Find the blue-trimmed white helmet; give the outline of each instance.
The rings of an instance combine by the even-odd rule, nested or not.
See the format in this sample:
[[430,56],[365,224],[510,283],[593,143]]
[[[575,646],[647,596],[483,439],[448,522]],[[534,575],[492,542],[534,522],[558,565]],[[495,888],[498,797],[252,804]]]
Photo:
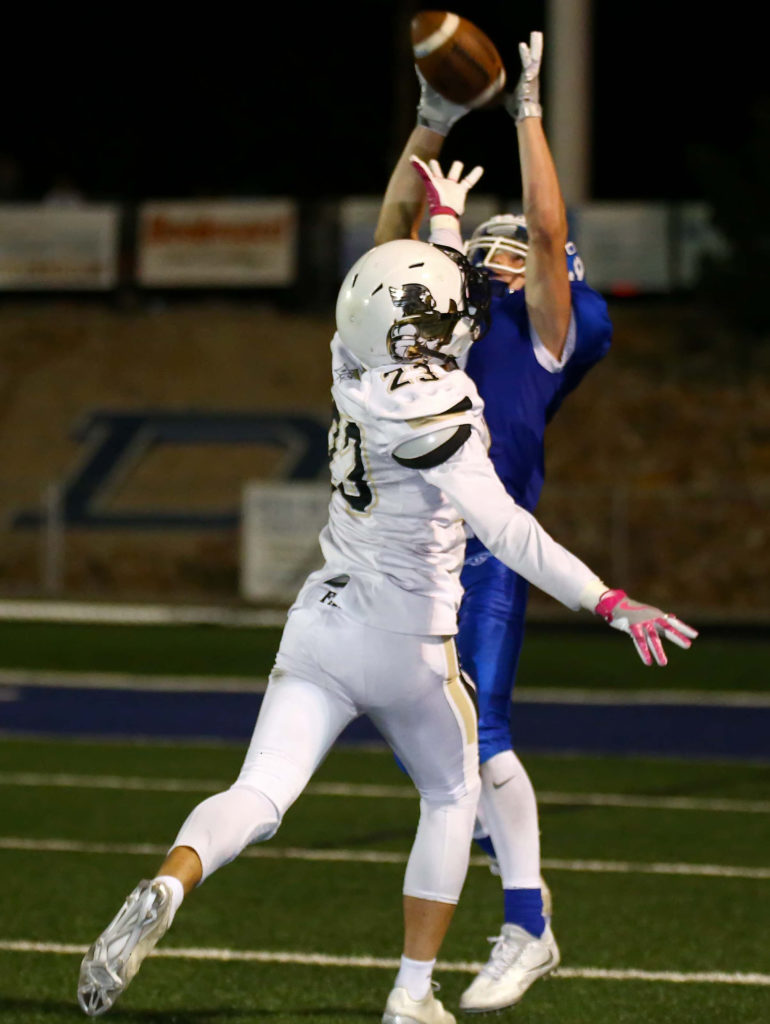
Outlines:
[[[478,226],[465,246],[466,254],[471,264],[479,267],[525,276],[525,267],[516,270],[507,264],[496,261],[496,256],[501,252],[505,252],[517,258],[526,259],[529,243],[526,219],[523,215],[502,214],[494,216]],[[569,241],[565,244],[569,281],[579,281],[584,279],[585,273],[583,262],[573,241]]]

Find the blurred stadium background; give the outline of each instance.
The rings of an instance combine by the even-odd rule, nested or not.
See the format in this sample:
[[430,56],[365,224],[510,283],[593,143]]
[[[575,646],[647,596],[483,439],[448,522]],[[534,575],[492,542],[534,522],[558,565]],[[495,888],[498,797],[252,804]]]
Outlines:
[[[284,606],[313,558],[317,528],[326,476],[323,441],[328,421],[328,351],[336,289],[345,267],[370,244],[379,195],[413,120],[416,89],[408,43],[408,20],[420,3],[377,1],[377,44],[363,44],[353,5],[338,5],[336,20],[309,11],[291,54],[304,75],[282,81],[281,103],[267,110],[256,73],[235,40],[228,61],[210,52],[205,76],[181,47],[164,54],[165,79],[152,52],[133,51],[129,29],[105,59],[75,41],[66,59],[52,51],[47,68],[58,106],[19,96],[0,147],[0,597]],[[733,69],[733,87],[746,95],[739,109],[718,89],[706,106],[696,101],[699,81],[713,71],[721,27],[677,18],[660,2],[646,8],[646,27],[630,33],[614,4],[550,1],[519,4],[514,25],[508,3],[485,4],[483,23],[515,73],[517,37],[538,25],[546,30],[546,119],[568,200],[571,225],[592,285],[606,294],[615,326],[614,351],[569,401],[549,431],[548,484],[539,511],[545,525],[607,577],[700,620],[764,622],[770,612],[768,529],[770,505],[770,323],[766,309],[768,201],[763,170],[770,143],[767,92],[759,89],[751,21],[741,21],[743,58]],[[502,110],[462,119],[447,144],[447,157],[481,162],[488,168],[469,205],[467,227],[491,212],[517,208],[519,183],[510,125]],[[666,68],[667,93],[687,119],[649,110],[646,75],[664,23],[666,51],[679,54]],[[252,484],[298,483],[290,523]],[[272,10],[264,22],[265,38],[287,39],[289,14]],[[280,54],[264,54],[258,71],[268,82],[281,67]],[[532,614],[559,616],[555,603],[535,595]],[[134,55],[146,56],[141,81],[123,74]],[[324,45],[345,58],[332,69],[323,62]],[[264,563],[266,529],[278,557]],[[481,20],[473,4],[455,9]],[[184,98],[166,83],[184,80]],[[563,132],[580,112],[579,131]]]
[[[325,8],[259,10],[260,34],[235,30],[226,16],[196,26],[127,23],[94,46],[70,13],[59,36],[54,14],[38,39],[36,89],[18,87],[29,78],[21,48],[0,66],[6,105],[0,162],[0,866],[13,883],[0,892],[0,1016],[11,1024],[73,1021],[76,959],[140,874],[150,872],[183,814],[237,770],[293,592],[316,560],[328,486],[326,455],[334,297],[345,267],[371,243],[379,196],[412,123],[417,96],[406,34],[413,0]],[[581,57],[582,149],[559,150],[571,227],[592,285],[606,294],[615,328],[614,350],[569,399],[550,428],[541,521],[607,579],[675,611],[703,631],[692,652],[673,651],[666,672],[643,669],[626,640],[534,593],[520,676],[516,737],[541,795],[544,861],[555,896],[565,969],[517,1009],[530,1021],[767,1021],[770,710],[770,275],[768,271],[770,122],[762,31],[753,31],[753,6],[739,2],[718,20],[650,0],[641,12],[599,0],[494,0],[452,6],[487,29],[513,70],[518,39],[538,27],[553,50],[560,16],[582,14],[582,46],[566,47],[545,86],[546,129],[557,131],[566,59]],[[405,782],[364,721],[340,743],[276,841],[215,878],[161,958],[127,996],[121,1020],[317,1021],[322,1024],[375,1019],[398,942],[397,892],[414,819]],[[500,109],[461,120],[444,153],[488,168],[468,207],[467,226],[519,202],[512,128]],[[442,981],[452,1006],[497,922],[497,889],[477,858],[445,952]]]
[[[370,244],[377,206],[375,197],[341,197],[318,212],[290,198],[53,205],[28,203],[0,205],[0,440],[4,452],[0,488],[0,593],[10,596],[235,602],[272,596],[242,573],[249,526],[242,515],[248,484],[261,481],[326,484],[325,436],[329,415],[328,345],[333,329],[333,297],[343,268]],[[549,430],[548,483],[539,512],[546,526],[604,575],[665,605],[752,620],[770,611],[768,527],[770,506],[770,413],[767,340],[713,308],[702,294],[701,260],[718,248],[710,208],[704,203],[595,201],[572,208],[573,230],[592,284],[607,294],[615,329],[614,351],[567,403]],[[472,199],[468,222],[516,204],[512,197],[485,195]],[[312,550],[319,523],[317,510],[291,522],[295,541],[303,530]],[[281,596],[290,595],[313,553],[306,550]]]
[[[260,482],[326,483],[323,441],[328,419],[328,351],[336,289],[344,270],[371,242],[378,201],[391,165],[413,122],[416,92],[407,31],[416,0],[370,4],[375,36],[357,20],[353,3],[305,13],[299,34],[287,10],[263,13],[262,36],[277,43],[254,68],[245,39],[221,50],[214,25],[204,66],[193,62],[190,45],[162,48],[160,27],[155,49],[131,27],[101,55],[70,31],[67,54],[43,42],[41,81],[59,101],[45,105],[32,90],[16,96],[0,146],[0,595],[5,597],[285,604],[313,556],[319,500],[294,501],[291,524],[248,485]],[[747,8],[740,19],[742,59],[734,63],[731,89],[711,91],[709,104],[698,103],[701,80],[713,72],[724,26],[674,16],[655,0],[631,32],[614,4],[553,0],[511,5],[494,0],[480,14],[472,3],[454,7],[484,24],[515,75],[518,39],[536,26],[546,31],[545,110],[575,237],[593,286],[607,294],[615,327],[615,349],[561,412],[550,432],[542,521],[602,573],[684,613],[755,622],[770,613],[767,533],[770,504],[770,323],[766,309],[768,100]],[[446,157],[483,163],[487,170],[469,205],[467,228],[491,212],[517,208],[519,183],[511,126],[499,108],[462,119],[447,142]],[[293,538],[298,567],[270,589],[259,561],[271,507],[283,562]],[[678,54],[666,64],[666,94],[686,118],[649,108],[649,69],[657,52]],[[536,596],[532,611],[557,615],[554,603]],[[280,88],[280,102],[266,106],[264,83]],[[19,58],[11,57],[3,70],[11,87]],[[135,59],[142,62],[142,76],[126,74]],[[301,73],[287,74],[285,49]]]

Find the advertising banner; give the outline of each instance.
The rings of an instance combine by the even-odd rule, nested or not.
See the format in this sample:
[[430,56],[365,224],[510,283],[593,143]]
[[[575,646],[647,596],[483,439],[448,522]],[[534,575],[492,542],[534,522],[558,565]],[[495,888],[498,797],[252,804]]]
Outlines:
[[329,482],[269,481],[248,481],[243,489],[241,537],[240,593],[248,601],[291,604],[309,572],[323,567],[323,557],[319,544],[319,533],[327,522],[330,494]]
[[0,290],[106,290],[115,287],[117,279],[120,209],[116,204],[87,204],[63,207],[26,203],[22,204],[0,204]]
[[231,287],[288,286],[294,282],[296,275],[297,208],[294,201],[287,199],[253,200],[155,201],[143,204],[139,210],[137,265],[137,283],[147,287]]

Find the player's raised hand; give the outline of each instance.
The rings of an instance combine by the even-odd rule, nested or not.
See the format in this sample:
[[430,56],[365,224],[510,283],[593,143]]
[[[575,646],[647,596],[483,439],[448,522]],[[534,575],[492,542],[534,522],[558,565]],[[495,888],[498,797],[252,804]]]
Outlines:
[[459,218],[464,211],[467,193],[480,179],[484,171],[480,165],[475,167],[462,178],[464,164],[458,160],[453,162],[447,175],[444,175],[437,160],[432,158],[427,164],[417,156],[412,155],[409,161],[423,180],[425,188],[431,217],[442,214],[450,215]]
[[661,636],[685,649],[689,648],[693,639],[698,636],[698,632],[675,617],[656,608],[633,600],[622,590],[608,590],[603,593],[594,610],[612,627],[630,635],[641,658],[645,665],[652,665],[654,660],[660,667],[668,664],[661,640]]
[[519,43],[519,52],[522,65],[522,71],[515,90],[506,97],[505,107],[517,123],[528,117],[542,117],[542,108],[539,101],[539,78],[543,49],[543,34],[539,32],[531,32],[529,45],[523,42]]
[[470,108],[461,104],[455,103],[441,96],[427,81],[419,69],[415,65],[415,71],[419,81],[421,90],[417,110],[417,121],[419,125],[426,127],[443,136],[447,135],[454,124],[463,116],[469,112]]

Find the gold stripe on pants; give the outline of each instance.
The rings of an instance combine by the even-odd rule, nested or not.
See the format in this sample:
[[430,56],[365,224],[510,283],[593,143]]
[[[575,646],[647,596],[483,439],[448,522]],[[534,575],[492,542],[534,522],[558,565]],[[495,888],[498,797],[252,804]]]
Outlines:
[[452,703],[455,707],[463,724],[467,744],[477,742],[478,736],[477,714],[473,701],[461,679],[459,663],[454,640],[449,637],[444,645],[448,668],[448,677],[446,681],[447,692]]

